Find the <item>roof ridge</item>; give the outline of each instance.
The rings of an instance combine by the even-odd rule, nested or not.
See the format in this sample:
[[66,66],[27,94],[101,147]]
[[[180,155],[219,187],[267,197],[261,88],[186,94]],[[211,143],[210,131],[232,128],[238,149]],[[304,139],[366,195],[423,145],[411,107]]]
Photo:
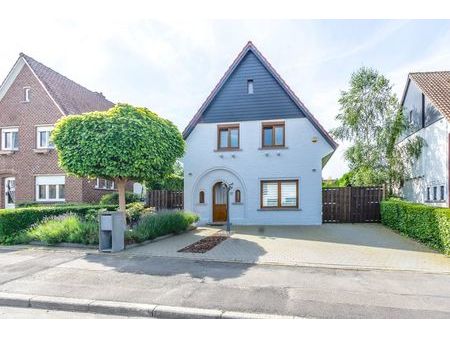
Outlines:
[[409,72],[409,75],[418,74],[425,74],[442,73],[450,73],[450,70],[443,70],[439,71],[421,71],[413,72]]
[[26,54],[22,52],[18,54],[24,58],[33,69],[36,73],[36,69],[28,62],[28,59],[34,62],[56,74],[59,76],[83,89],[100,96],[104,98],[106,97],[100,92],[97,92],[89,89],[73,80],[62,74],[52,68],[47,66],[41,62]]

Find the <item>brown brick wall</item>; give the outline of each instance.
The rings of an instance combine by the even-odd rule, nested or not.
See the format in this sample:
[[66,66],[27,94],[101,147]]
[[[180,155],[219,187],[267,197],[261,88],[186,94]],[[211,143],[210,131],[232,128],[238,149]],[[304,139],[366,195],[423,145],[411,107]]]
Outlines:
[[[99,189],[95,188],[96,183],[96,179],[91,180],[87,179],[83,179],[83,201],[91,203],[95,203],[98,202],[103,195],[108,193],[117,192],[117,190],[111,190]],[[126,190],[128,191],[132,191],[133,189],[133,181],[132,183],[131,181],[127,183]]]
[[[4,208],[4,178],[9,177],[16,177],[16,203],[34,201],[36,196],[35,185],[35,176],[40,175],[66,175],[65,187],[65,198],[67,202],[96,202],[104,194],[111,191],[98,190],[94,189],[95,182],[83,184],[83,180],[65,174],[63,170],[59,168],[57,161],[57,154],[54,149],[45,154],[37,154],[32,150],[36,148],[36,125],[54,125],[63,115],[48,95],[26,64],[20,72],[14,82],[0,102],[0,128],[11,127],[19,127],[19,149],[16,153],[9,155],[0,155],[0,208]],[[31,87],[30,102],[23,103],[23,87]]]

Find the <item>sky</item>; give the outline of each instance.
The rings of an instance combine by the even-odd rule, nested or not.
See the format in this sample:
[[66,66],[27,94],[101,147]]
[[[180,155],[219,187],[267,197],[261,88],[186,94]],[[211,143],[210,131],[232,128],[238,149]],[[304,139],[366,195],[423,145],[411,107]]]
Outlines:
[[[31,16],[26,20],[18,22],[7,19],[0,21],[0,28],[3,32],[0,47],[0,78],[4,79],[21,51],[91,90],[103,92],[106,97],[114,102],[124,102],[147,107],[160,115],[173,121],[182,131],[245,44],[251,40],[325,128],[329,130],[337,126],[335,117],[339,112],[338,100],[341,90],[347,89],[351,73],[363,66],[375,68],[391,80],[396,94],[401,98],[408,72],[417,71],[450,70],[450,20],[200,20],[162,20],[126,17],[105,23],[66,17],[51,17],[46,20]],[[343,154],[347,144],[339,142],[340,146],[322,172],[324,178],[337,178],[348,170]]]

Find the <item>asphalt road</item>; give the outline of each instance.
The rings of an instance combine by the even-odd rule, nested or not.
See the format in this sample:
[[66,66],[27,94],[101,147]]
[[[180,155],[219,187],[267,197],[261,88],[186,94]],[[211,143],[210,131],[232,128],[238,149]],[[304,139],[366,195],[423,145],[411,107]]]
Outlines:
[[450,318],[450,275],[402,271],[359,270],[243,264],[200,261],[174,258],[88,254],[75,250],[12,249],[3,247],[0,251],[0,291],[4,292],[115,301],[143,303],[248,312],[254,312],[317,318]]

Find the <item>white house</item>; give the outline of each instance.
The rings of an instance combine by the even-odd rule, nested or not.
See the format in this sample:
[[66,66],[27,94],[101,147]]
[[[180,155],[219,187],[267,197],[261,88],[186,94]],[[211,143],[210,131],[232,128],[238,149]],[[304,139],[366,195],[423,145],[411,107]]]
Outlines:
[[184,208],[199,214],[203,224],[225,222],[227,217],[226,194],[221,182],[232,183],[233,188],[229,196],[231,223],[239,225],[318,225],[322,223],[322,168],[338,146],[329,135],[251,42],[249,42],[240,53],[183,132],[188,148],[184,158]]
[[443,71],[439,72],[431,72],[409,73],[402,100],[402,105],[410,127],[405,136],[405,140],[418,135],[425,140],[425,145],[422,149],[421,156],[415,161],[412,169],[404,183],[402,194],[405,199],[416,202],[439,206],[449,206],[449,144],[450,96],[450,71]]

